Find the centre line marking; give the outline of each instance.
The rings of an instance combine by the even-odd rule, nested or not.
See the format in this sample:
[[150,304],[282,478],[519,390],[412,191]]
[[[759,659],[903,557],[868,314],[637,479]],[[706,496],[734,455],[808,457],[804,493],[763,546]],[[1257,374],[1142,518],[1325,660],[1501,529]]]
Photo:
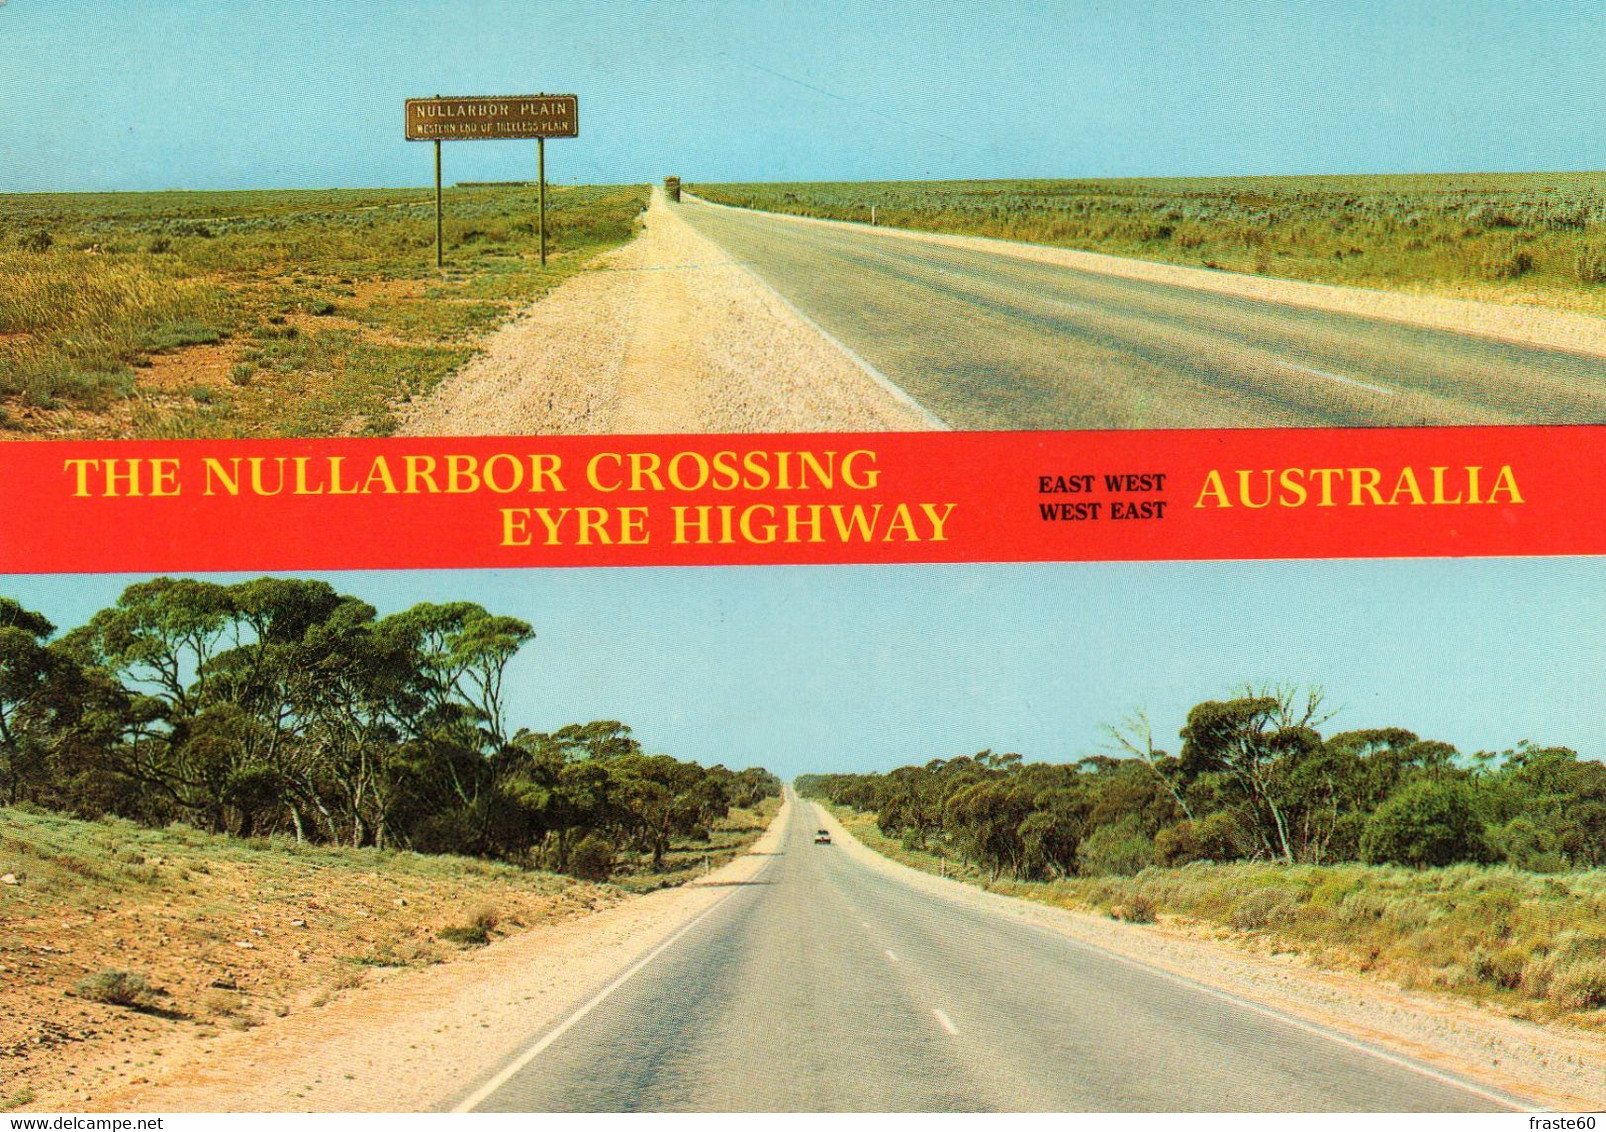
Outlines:
[[886,949],[885,953],[890,962],[898,963],[898,958],[890,949]]
[[957,1036],[959,1032],[947,1015],[941,1009],[933,1009],[933,1013],[944,1030],[951,1035]]
[[1384,395],[1395,396],[1397,391],[1341,375],[1293,363],[1283,362],[1284,367],[1309,375],[1349,385],[1357,388]]

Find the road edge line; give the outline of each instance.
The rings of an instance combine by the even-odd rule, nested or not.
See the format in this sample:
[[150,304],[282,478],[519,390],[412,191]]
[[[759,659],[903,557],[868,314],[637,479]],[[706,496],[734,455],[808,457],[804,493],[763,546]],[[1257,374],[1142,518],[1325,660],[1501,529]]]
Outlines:
[[[1148,282],[1253,302],[1283,305],[1316,312],[1376,320],[1418,330],[1429,330],[1475,338],[1483,341],[1567,353],[1594,362],[1606,356],[1606,346],[1563,344],[1551,333],[1484,325],[1485,308],[1518,310],[1529,316],[1526,322],[1564,333],[1575,328],[1586,334],[1594,316],[1564,308],[1525,308],[1516,304],[1444,295],[1423,295],[1380,287],[1324,282],[1217,269],[1114,253],[975,234],[900,227],[720,203],[687,192],[686,196],[713,207],[758,214],[796,222],[875,232],[886,236],[960,249],[969,248],[1072,270],[1141,282]],[[1371,312],[1340,301],[1343,294],[1365,297],[1419,299],[1430,305],[1444,304],[1438,312]],[[1287,283],[1298,289],[1292,296],[1268,296],[1261,284]],[[1062,251],[1096,261],[1078,263],[1059,261],[1036,253]],[[1240,284],[1236,286],[1212,286],[1212,281]],[[1322,292],[1339,292],[1339,300]],[[1160,269],[1152,274],[1142,269],[1150,267]]]
[[[454,1114],[472,1112],[481,1103],[492,1095],[635,975],[645,968],[716,910],[738,890],[731,889],[718,896],[715,901],[607,985],[495,1074],[471,1094],[448,1111]],[[767,861],[757,875],[762,876],[771,866]]]
[[[901,405],[919,414],[933,431],[952,431],[952,426],[936,415],[862,356],[801,310],[749,265],[738,260],[706,233],[698,232],[699,236],[720,248],[731,264],[745,273],[803,323],[845,356]],[[758,210],[746,210],[705,200],[687,193],[692,200],[701,205],[767,216],[780,214],[763,213]]]
[[[1030,918],[1025,912],[1036,909],[1052,910],[1051,906],[998,893],[950,878],[940,877],[893,859],[861,842],[833,812],[815,803],[839,828],[846,839],[873,858],[897,869],[906,869],[920,877],[939,882],[938,896],[951,901],[968,894],[1005,902],[996,910],[1027,928],[1061,942],[1209,996],[1362,1053],[1519,1112],[1550,1112],[1549,1108],[1519,1094],[1481,1084],[1325,1026],[1182,974],[1057,930]],[[942,881],[959,886],[957,891],[939,891]],[[1024,908],[1013,907],[1018,901]]]

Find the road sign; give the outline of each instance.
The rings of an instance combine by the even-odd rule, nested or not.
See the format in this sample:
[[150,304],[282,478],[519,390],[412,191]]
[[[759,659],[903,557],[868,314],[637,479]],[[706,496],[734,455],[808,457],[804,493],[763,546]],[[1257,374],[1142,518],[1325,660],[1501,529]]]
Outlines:
[[405,137],[410,141],[542,139],[549,137],[578,137],[577,96],[537,94],[514,96],[438,97],[406,100]]
[[547,263],[546,190],[544,142],[548,138],[578,137],[578,96],[537,94],[510,96],[435,97],[405,100],[405,140],[434,142],[437,268],[443,266],[443,224],[441,142],[455,140],[501,140],[536,139],[538,148],[539,212],[539,254],[542,267]]

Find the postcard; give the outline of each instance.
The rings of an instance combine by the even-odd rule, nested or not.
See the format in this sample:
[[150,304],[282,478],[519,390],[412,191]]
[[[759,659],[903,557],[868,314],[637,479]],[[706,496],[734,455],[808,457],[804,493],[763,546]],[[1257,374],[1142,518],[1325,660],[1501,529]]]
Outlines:
[[1593,171],[1606,32],[1593,5],[782,0],[0,1],[0,910],[0,1116],[11,1129],[154,1129],[293,1112],[457,1125],[476,1113],[1077,1113],[1106,1125],[1125,1115],[1400,1113],[1520,1112],[1530,1128],[1593,1128],[1606,1089],[1606,173]]

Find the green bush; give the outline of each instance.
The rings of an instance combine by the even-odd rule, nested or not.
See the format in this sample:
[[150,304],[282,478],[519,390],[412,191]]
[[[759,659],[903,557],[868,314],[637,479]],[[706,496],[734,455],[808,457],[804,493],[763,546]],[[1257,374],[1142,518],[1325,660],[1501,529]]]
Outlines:
[[35,229],[24,233],[18,238],[18,243],[22,250],[34,253],[43,253],[49,250],[54,244],[54,239],[50,233],[42,229]]
[[1167,866],[1187,864],[1196,861],[1229,861],[1241,858],[1244,854],[1238,843],[1240,832],[1237,822],[1231,814],[1218,811],[1195,821],[1182,821],[1159,831],[1154,838],[1154,850],[1157,863]]
[[76,995],[89,1001],[121,1006],[139,1010],[149,1010],[156,1005],[157,995],[144,975],[127,971],[110,969],[82,978],[75,986]]
[[1077,871],[1083,875],[1133,875],[1155,863],[1155,851],[1153,842],[1144,834],[1138,821],[1130,817],[1118,823],[1100,826],[1077,847]]
[[587,834],[576,846],[570,856],[568,871],[577,878],[598,883],[605,882],[612,876],[615,848],[607,839],[593,832]]
[[1606,250],[1596,249],[1585,249],[1579,253],[1575,262],[1575,275],[1579,282],[1592,285],[1606,283]]
[[1487,842],[1469,789],[1463,782],[1437,779],[1420,779],[1410,782],[1385,800],[1366,822],[1359,847],[1364,861],[1374,864],[1399,864],[1417,867],[1443,866],[1462,861],[1483,862],[1495,856]]
[[1554,834],[1540,828],[1528,818],[1519,817],[1490,832],[1489,840],[1507,863],[1516,868],[1535,873],[1555,873],[1564,871],[1566,864],[1558,849]]
[[1295,894],[1285,889],[1268,887],[1256,890],[1245,895],[1235,902],[1231,915],[1232,926],[1242,931],[1251,931],[1282,928],[1290,925],[1298,918],[1299,900]]
[[1586,959],[1566,964],[1555,971],[1550,981],[1548,996],[1553,1003],[1566,1010],[1592,1010],[1606,1007],[1606,959]]
[[1513,279],[1521,277],[1533,270],[1536,261],[1530,252],[1523,250],[1513,250],[1494,253],[1485,259],[1482,266],[1484,276],[1492,280]]

